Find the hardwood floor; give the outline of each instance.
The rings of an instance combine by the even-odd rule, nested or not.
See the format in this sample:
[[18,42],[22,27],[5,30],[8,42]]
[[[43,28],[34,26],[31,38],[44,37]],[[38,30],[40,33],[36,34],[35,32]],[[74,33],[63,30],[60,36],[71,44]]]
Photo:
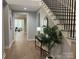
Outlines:
[[44,57],[41,57],[40,54],[40,49],[39,48],[35,48],[34,41],[28,41],[26,36],[27,35],[22,32],[18,32],[18,34],[17,32],[15,38],[15,42],[12,47],[12,48],[6,50],[6,55],[5,59],[44,59]]

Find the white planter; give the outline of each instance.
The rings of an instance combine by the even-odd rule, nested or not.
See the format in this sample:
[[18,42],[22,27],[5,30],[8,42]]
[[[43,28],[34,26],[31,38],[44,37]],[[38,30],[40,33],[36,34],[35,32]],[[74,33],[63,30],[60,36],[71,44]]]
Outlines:
[[53,55],[52,57],[50,57],[46,56],[46,59],[54,59]]

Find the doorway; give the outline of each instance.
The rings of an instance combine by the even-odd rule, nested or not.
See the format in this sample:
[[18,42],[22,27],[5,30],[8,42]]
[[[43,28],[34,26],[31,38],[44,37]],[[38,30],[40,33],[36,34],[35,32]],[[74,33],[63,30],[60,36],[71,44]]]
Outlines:
[[15,19],[15,32],[19,32],[24,31],[24,19]]
[[19,34],[26,33],[27,32],[26,28],[27,30],[27,22],[26,17],[26,13],[22,13],[18,12],[19,13],[15,13],[14,22],[14,34],[15,32],[14,37],[15,37],[19,35]]

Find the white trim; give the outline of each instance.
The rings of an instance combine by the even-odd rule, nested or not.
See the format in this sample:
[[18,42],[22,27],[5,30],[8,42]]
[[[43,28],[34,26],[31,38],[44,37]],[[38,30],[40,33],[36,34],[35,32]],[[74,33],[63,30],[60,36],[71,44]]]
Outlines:
[[12,40],[10,44],[8,45],[10,46],[6,46],[5,49],[7,49],[11,48],[14,42],[14,40]]
[[14,42],[14,41],[13,39],[9,45],[9,48],[11,48]]
[[27,34],[27,41],[28,39],[28,32]]
[[27,28],[27,41],[28,39],[28,31],[29,33],[28,28],[28,17],[27,19],[28,15],[28,12],[26,16],[27,20],[26,18],[27,22],[26,20],[27,24],[26,22],[27,26],[26,24]]
[[2,58],[3,59],[5,59],[6,55],[4,51]]
[[35,41],[35,39],[27,39],[27,41]]

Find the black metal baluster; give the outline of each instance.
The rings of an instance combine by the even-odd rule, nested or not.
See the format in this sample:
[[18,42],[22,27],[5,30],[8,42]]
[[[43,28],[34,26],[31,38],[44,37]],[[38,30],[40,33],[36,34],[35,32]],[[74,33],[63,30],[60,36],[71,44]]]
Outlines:
[[67,20],[67,24],[66,29],[68,33],[68,8],[67,6],[66,14],[67,14],[66,18]]
[[[70,36],[70,23],[71,17],[70,16],[71,12],[69,7],[69,13],[68,11],[69,15],[68,18],[69,16],[69,38]],[[71,0],[69,2],[70,5],[69,5],[71,8]]]
[[76,0],[75,0],[74,5],[74,19],[73,30],[73,38],[75,38],[75,27],[76,23],[75,25],[76,17],[75,19],[76,15]]
[[72,15],[73,15],[73,0],[72,0],[71,7],[71,15],[69,16],[71,16],[71,25],[70,37],[72,37],[73,32],[72,29],[73,24],[72,23],[73,19]]

